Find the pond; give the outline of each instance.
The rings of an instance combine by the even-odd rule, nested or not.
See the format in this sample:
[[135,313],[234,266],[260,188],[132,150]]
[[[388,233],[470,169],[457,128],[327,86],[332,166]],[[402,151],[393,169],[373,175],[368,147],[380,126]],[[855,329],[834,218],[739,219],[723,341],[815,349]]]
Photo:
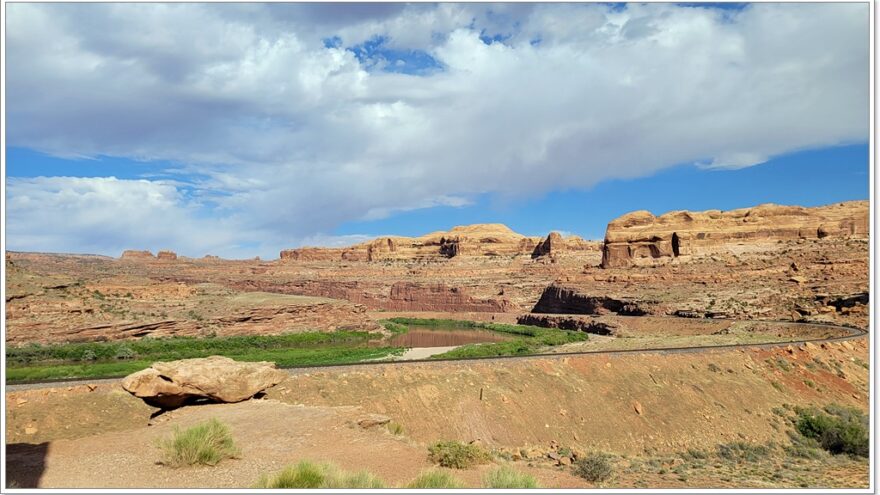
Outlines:
[[515,337],[484,329],[450,326],[425,326],[409,325],[409,331],[403,334],[392,336],[385,344],[396,347],[417,348],[442,347],[453,347],[467,344],[503,342],[513,339]]

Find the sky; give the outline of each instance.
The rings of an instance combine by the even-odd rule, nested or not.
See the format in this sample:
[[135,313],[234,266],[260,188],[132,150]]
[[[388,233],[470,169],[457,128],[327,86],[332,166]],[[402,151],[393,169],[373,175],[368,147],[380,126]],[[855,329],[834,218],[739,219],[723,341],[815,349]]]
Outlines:
[[545,235],[552,230],[600,240],[610,219],[633,210],[730,209],[770,202],[808,206],[869,198],[869,4],[778,4],[13,4],[6,5],[6,247],[11,250],[89,253],[117,256],[125,249],[172,249],[183,255],[276,258],[280,249],[308,245],[340,246],[382,235],[418,235],[462,224],[501,222],[526,235]]

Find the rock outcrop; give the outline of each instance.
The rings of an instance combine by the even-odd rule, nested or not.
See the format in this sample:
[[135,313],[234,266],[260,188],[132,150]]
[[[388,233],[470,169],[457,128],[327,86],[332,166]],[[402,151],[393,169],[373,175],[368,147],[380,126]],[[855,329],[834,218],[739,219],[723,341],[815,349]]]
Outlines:
[[156,259],[154,255],[150,251],[146,250],[126,250],[122,253],[121,258],[123,260],[131,260],[135,261],[152,260]]
[[868,236],[869,203],[865,201],[854,201],[812,208],[768,204],[729,211],[711,210],[701,212],[675,211],[656,217],[648,211],[638,211],[627,214],[609,223],[606,231],[601,266],[605,268],[619,268],[647,262],[662,261],[688,255],[709,253],[728,250],[730,246],[749,242],[833,238],[864,238]]
[[462,288],[448,286],[441,284],[422,285],[405,282],[399,282],[392,285],[389,299],[381,304],[383,309],[394,311],[428,311],[451,312],[504,312],[510,310],[512,305],[509,301],[503,298],[478,299],[471,296]]
[[571,330],[600,335],[616,335],[619,327],[617,324],[598,320],[593,316],[561,315],[533,314],[527,314],[517,317],[517,323],[521,325],[527,325],[548,328],[556,328],[566,330]]
[[172,251],[164,250],[163,251],[159,251],[157,255],[157,259],[162,260],[170,261],[177,260],[178,257],[176,253]]
[[541,241],[540,238],[521,235],[501,224],[477,224],[455,227],[447,232],[436,232],[419,237],[384,237],[343,248],[327,248],[307,247],[280,251],[280,258],[285,261],[369,261],[438,259],[462,256],[507,256],[530,255]]
[[151,367],[127,376],[122,383],[123,388],[133,395],[156,407],[171,409],[202,399],[214,402],[234,403],[249,399],[258,393],[282,381],[288,375],[268,362],[238,362],[222,356],[212,356],[205,358],[187,359],[175,361],[154,363]]
[[641,316],[650,313],[642,305],[645,301],[638,301],[621,298],[617,298],[606,296],[595,296],[582,293],[575,289],[552,284],[544,290],[539,300],[531,311],[532,313],[553,314],[578,314],[599,315],[611,313],[630,316]]
[[563,238],[558,232],[551,232],[546,239],[535,248],[532,254],[532,258],[557,254],[561,251],[565,251],[565,243]]
[[576,236],[563,237],[554,231],[545,239],[521,235],[502,224],[476,224],[455,227],[447,232],[435,232],[419,237],[383,237],[348,247],[334,248],[306,247],[281,251],[280,256],[283,261],[325,262],[352,261],[418,260],[426,260],[462,257],[509,257],[530,255],[534,258],[572,251],[595,251],[601,248],[601,243],[582,239]]
[[301,282],[282,284],[260,283],[249,281],[231,285],[238,290],[256,290],[296,295],[314,296],[345,300],[374,310],[397,311],[483,312],[506,312],[514,309],[514,305],[505,297],[494,297],[482,298],[471,295],[467,289],[438,283],[424,284],[409,282],[395,282],[389,287],[349,281],[310,280]]

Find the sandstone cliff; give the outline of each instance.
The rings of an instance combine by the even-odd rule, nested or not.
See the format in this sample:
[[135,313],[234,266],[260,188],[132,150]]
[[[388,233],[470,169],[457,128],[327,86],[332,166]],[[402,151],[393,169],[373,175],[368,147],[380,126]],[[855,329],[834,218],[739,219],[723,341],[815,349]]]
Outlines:
[[459,257],[502,257],[530,255],[534,258],[572,251],[598,251],[602,244],[575,236],[564,237],[553,231],[546,239],[526,236],[515,232],[503,224],[476,224],[455,227],[448,231],[435,232],[419,237],[384,237],[343,248],[306,247],[281,251],[280,256],[283,261],[369,261],[436,259]]
[[610,222],[607,228],[603,249],[602,268],[628,267],[646,260],[650,262],[687,255],[723,251],[738,243],[785,240],[835,238],[864,238],[868,237],[869,201],[853,201],[812,208],[769,204],[729,211],[711,210],[701,212],[675,211],[656,217],[646,210],[632,212]]
[[448,232],[435,232],[419,237],[384,237],[343,248],[326,248],[308,247],[281,251],[280,256],[282,260],[298,261],[368,261],[449,258],[460,256],[514,256],[532,253],[537,245],[541,242],[540,238],[521,235],[501,224],[478,224],[454,227]]
[[126,260],[154,260],[155,256],[149,251],[145,250],[141,251],[137,250],[126,250],[121,254],[121,259]]
[[559,232],[551,232],[545,240],[536,246],[532,253],[532,258],[537,258],[545,256],[554,256],[565,253],[580,251],[598,251],[601,247],[601,243],[594,241],[588,241],[576,236],[563,237]]
[[157,259],[161,260],[165,260],[172,261],[177,260],[178,258],[177,254],[173,251],[163,250],[164,251],[159,251],[157,255]]

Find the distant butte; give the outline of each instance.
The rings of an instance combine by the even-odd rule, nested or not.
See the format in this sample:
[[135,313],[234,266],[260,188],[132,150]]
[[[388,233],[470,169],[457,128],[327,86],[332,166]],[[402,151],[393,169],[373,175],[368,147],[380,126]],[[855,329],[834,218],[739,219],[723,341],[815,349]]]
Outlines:
[[557,233],[552,233],[546,240],[540,237],[529,237],[515,232],[504,224],[476,224],[455,227],[447,232],[441,231],[430,233],[420,237],[382,237],[348,247],[336,248],[307,247],[280,251],[282,261],[360,261],[405,260],[464,257],[506,257],[524,255],[544,256],[561,251],[598,251],[602,243],[591,241],[586,241],[576,236],[563,237]]
[[734,245],[739,244],[827,238],[868,238],[869,201],[852,201],[813,208],[768,204],[728,211],[710,210],[699,212],[673,211],[657,217],[645,210],[629,213],[610,222],[606,230],[601,267],[606,268],[623,268],[635,265],[667,261],[682,256],[727,251]]

